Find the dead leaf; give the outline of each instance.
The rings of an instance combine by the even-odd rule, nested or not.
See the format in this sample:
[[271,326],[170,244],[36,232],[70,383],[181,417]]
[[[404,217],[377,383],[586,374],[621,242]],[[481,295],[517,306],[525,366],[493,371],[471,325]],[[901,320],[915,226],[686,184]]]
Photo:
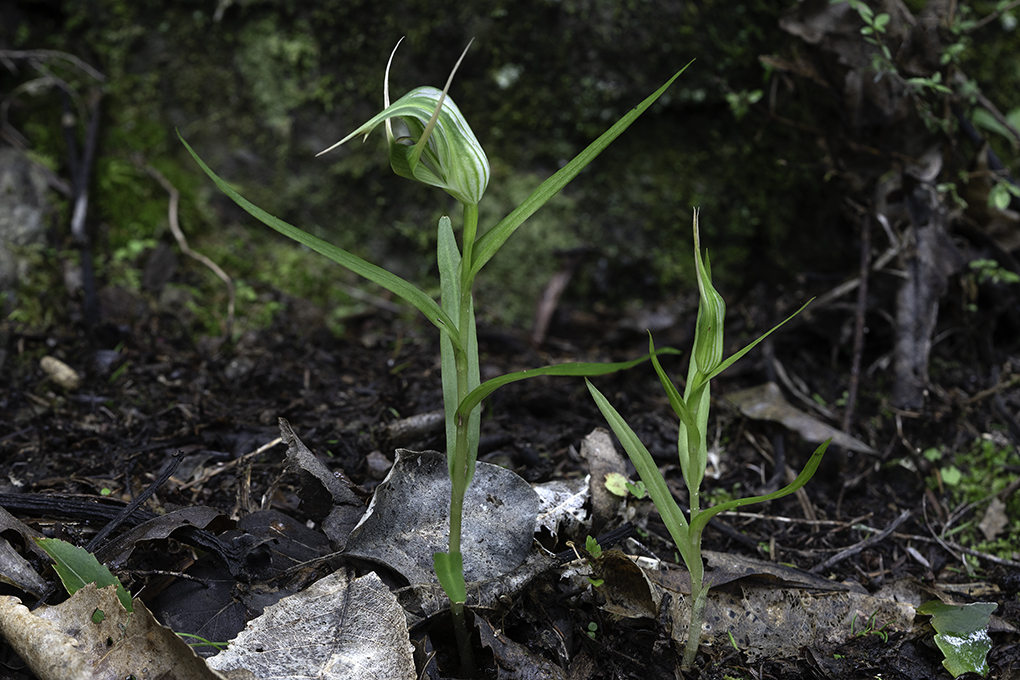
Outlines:
[[590,497],[589,484],[590,476],[580,479],[556,480],[532,486],[539,497],[539,509],[536,522],[535,533],[539,533],[543,529],[547,529],[555,542],[561,533],[568,536],[577,537],[590,530],[589,513],[584,507]]
[[[0,536],[0,581],[7,583],[16,587],[27,593],[39,595],[46,589],[47,583],[38,574],[25,558],[14,549],[6,539]],[[48,560],[48,556],[35,543],[34,538],[42,538],[43,535],[27,526],[0,506],[0,534],[9,531],[17,532],[21,537],[26,549]]]
[[210,667],[220,670],[247,669],[258,678],[286,677],[295,679],[340,680],[359,680],[363,678],[383,678],[395,680],[415,680],[415,669],[404,614],[395,597],[374,572],[357,579],[350,570],[342,570],[322,579],[303,591],[267,608],[263,615],[251,621],[226,650],[207,660]]
[[833,443],[848,450],[870,453],[876,453],[872,447],[826,424],[791,405],[783,396],[777,384],[769,382],[761,385],[725,395],[724,400],[749,418],[777,422],[796,432],[808,442],[821,443],[831,438]]
[[992,499],[987,508],[981,521],[978,526],[985,536],[986,540],[991,541],[995,540],[1009,524],[1009,520],[1006,513],[1006,504],[997,496]]
[[475,616],[475,626],[479,633],[482,646],[490,649],[498,669],[498,680],[566,680],[567,676],[560,667],[521,644],[509,639],[495,629],[481,617]]
[[[437,583],[433,568],[433,554],[448,550],[450,482],[446,456],[435,451],[417,452],[398,449],[394,465],[386,479],[379,485],[364,517],[351,534],[345,554],[380,563],[401,574],[410,584]],[[465,495],[462,537],[462,550],[466,581],[486,581],[510,572],[524,561],[532,544],[539,502],[537,494],[526,481],[511,471],[495,465],[479,462],[476,467],[475,476]]]
[[344,550],[351,532],[365,513],[364,504],[359,497],[301,442],[286,419],[278,418],[281,438],[288,447],[288,469],[299,474],[301,482],[298,494],[302,502],[302,509],[313,517],[324,518],[323,531],[338,550]]
[[114,568],[119,568],[126,564],[128,559],[139,542],[167,539],[175,530],[185,527],[204,529],[217,520],[222,520],[227,527],[232,526],[222,512],[209,507],[193,506],[169,512],[146,521],[120,536],[115,540],[103,546],[95,553],[99,561]]
[[32,613],[14,597],[0,597],[0,632],[40,680],[85,680],[134,677],[140,680],[222,680],[223,676],[211,670],[174,632],[158,623],[140,601],[134,601],[134,612],[128,613],[119,602],[114,586],[98,589],[90,583],[58,606],[42,606]]

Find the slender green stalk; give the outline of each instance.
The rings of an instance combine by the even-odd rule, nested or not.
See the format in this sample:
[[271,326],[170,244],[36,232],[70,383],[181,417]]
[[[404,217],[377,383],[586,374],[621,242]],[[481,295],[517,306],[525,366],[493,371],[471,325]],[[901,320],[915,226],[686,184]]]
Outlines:
[[[477,375],[472,381],[471,366],[478,366],[477,345],[471,341],[471,334],[474,330],[473,307],[473,277],[470,266],[478,219],[478,205],[464,204],[464,224],[460,280],[459,321],[458,330],[461,349],[453,348],[457,376],[456,405],[460,404],[478,383]],[[464,497],[473,475],[474,462],[477,455],[477,438],[470,438],[471,420],[477,418],[477,410],[455,417],[456,436],[452,446],[450,517],[448,554],[460,556]],[[457,602],[451,597],[451,614],[461,662],[461,675],[468,678],[475,674],[475,666],[463,601]]]
[[801,473],[790,485],[771,494],[734,500],[704,510],[700,509],[700,488],[707,465],[707,426],[710,404],[710,380],[771,333],[775,328],[726,360],[722,359],[725,303],[712,285],[710,265],[707,255],[701,257],[697,211],[694,217],[694,238],[700,298],[694,343],[684,395],[680,395],[658,360],[653,342],[649,337],[649,354],[672,408],[679,418],[678,439],[678,454],[682,472],[689,493],[690,517],[688,521],[674,499],[649,452],[620,414],[589,381],[588,387],[598,407],[623,445],[645,485],[689,572],[691,584],[691,614],[681,667],[685,670],[692,668],[699,648],[709,587],[706,583],[702,555],[702,534],[709,520],[719,512],[754,503],[781,498],[798,490],[814,475],[829,442],[818,447]]

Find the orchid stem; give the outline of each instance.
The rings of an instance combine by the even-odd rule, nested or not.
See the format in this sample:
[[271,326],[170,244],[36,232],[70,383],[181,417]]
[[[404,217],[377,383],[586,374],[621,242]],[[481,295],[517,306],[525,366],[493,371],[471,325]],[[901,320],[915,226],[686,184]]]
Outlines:
[[[473,248],[477,231],[478,213],[477,205],[464,204],[464,222],[461,270],[458,331],[460,349],[455,348],[454,353],[457,381],[457,401],[459,405],[474,387],[470,373],[472,365],[477,366],[477,356],[471,357],[469,353],[478,351],[471,339],[473,335],[472,297],[473,279],[471,272]],[[464,497],[471,480],[474,459],[478,451],[470,451],[478,443],[469,436],[472,412],[456,418],[456,434],[453,446],[453,464],[451,470],[451,486],[449,540],[449,554],[461,553],[461,543]],[[451,602],[451,614],[461,662],[461,676],[472,677],[476,673],[470,636],[467,626],[464,602]]]

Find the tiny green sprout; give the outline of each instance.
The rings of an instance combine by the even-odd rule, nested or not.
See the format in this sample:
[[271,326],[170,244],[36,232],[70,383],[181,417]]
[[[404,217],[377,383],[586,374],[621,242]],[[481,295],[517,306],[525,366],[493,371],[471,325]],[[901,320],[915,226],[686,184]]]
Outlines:
[[728,638],[731,646],[735,651],[740,652],[740,649],[738,645],[736,640],[731,631],[727,631]]
[[843,655],[834,653],[833,656],[834,659],[838,660],[842,660],[846,657]]
[[590,639],[595,640],[597,635],[598,628],[598,624],[593,621],[588,624],[586,631],[585,630],[586,634]]
[[589,535],[586,537],[585,548],[586,552],[594,559],[598,559],[602,554],[602,549],[596,538]]
[[103,496],[107,496],[111,495],[112,491],[109,487],[104,487],[100,489],[100,494]]
[[953,465],[940,468],[940,475],[943,483],[949,486],[956,486],[960,484],[963,475],[959,468]]
[[643,481],[638,480],[635,484],[627,480],[626,486],[627,490],[637,499],[644,499],[647,495],[647,490]]
[[883,643],[888,643],[888,634],[884,629],[889,625],[888,623],[876,629],[876,621],[877,611],[870,616],[865,626],[862,630],[854,632],[857,617],[856,612],[851,622],[851,635],[855,637],[862,637],[870,635],[874,635],[882,639]]
[[201,647],[206,646],[221,650],[226,648],[229,643],[225,642],[213,642],[201,636],[195,634],[179,632],[177,634],[179,637],[192,640],[186,643],[192,647]]

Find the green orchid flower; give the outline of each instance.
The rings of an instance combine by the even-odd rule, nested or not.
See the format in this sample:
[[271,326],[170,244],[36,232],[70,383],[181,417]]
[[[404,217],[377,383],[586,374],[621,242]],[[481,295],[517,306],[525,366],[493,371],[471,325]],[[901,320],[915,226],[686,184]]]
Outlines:
[[[384,110],[362,125],[345,138],[318,154],[322,155],[359,135],[367,136],[381,123],[385,123],[391,166],[396,174],[443,189],[464,205],[478,205],[489,181],[490,168],[487,156],[460,110],[447,94],[454,76],[470,45],[464,51],[454,67],[443,90],[428,86],[415,88],[391,104],[389,97],[389,71],[398,43],[386,67],[384,86]],[[394,118],[405,129],[400,135],[394,134]]]

